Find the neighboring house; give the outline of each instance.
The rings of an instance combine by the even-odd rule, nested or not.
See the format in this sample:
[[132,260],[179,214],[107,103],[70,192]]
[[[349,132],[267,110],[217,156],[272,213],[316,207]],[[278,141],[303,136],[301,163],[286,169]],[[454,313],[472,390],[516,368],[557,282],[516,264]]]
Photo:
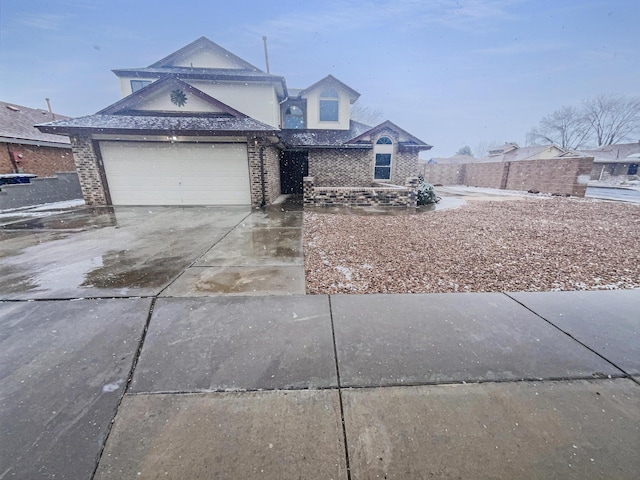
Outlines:
[[433,158],[427,161],[423,161],[420,163],[448,165],[457,165],[473,163],[507,162],[527,160],[549,159],[554,158],[562,158],[568,156],[574,156],[576,152],[571,152],[554,145],[538,145],[526,147],[520,147],[512,142],[499,147],[494,147],[488,150],[488,156],[479,158],[475,158],[467,155],[455,155],[451,157],[437,158]]
[[405,184],[406,178],[417,174],[418,152],[432,147],[388,121],[372,127],[350,120],[350,107],[360,96],[355,90],[330,75],[304,89],[288,89],[284,78],[264,72],[206,38],[201,38],[147,67],[113,70],[119,79],[123,99],[93,115],[39,125],[41,132],[70,135],[86,203],[95,205],[188,204],[250,204],[256,206],[271,204],[281,193],[302,193],[303,177],[312,175],[319,186],[363,186],[378,182]]
[[64,136],[43,133],[33,125],[54,120],[67,118],[44,110],[30,108],[0,101],[0,174],[33,174],[39,177],[52,177],[59,172],[72,172],[76,170],[69,139]]
[[623,144],[617,144],[599,147],[591,150],[581,150],[580,153],[594,157],[594,163],[591,175],[591,180],[603,180],[609,177],[623,177],[633,175],[639,175],[640,159],[640,142],[635,143]]

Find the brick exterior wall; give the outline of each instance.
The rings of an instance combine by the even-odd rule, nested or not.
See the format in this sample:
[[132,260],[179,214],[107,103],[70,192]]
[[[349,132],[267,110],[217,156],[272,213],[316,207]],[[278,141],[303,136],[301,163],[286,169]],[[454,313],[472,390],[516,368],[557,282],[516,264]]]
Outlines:
[[[39,177],[54,177],[57,172],[75,172],[75,166],[71,146],[64,148],[6,143],[0,143],[0,174],[23,173],[35,174]],[[11,160],[12,151],[23,156],[15,164],[22,170],[17,173]]]
[[592,171],[593,157],[574,157],[531,160],[511,162],[495,162],[462,164],[456,165],[424,164],[420,167],[427,182],[445,185],[460,185],[525,191],[532,190],[548,193],[583,197]]
[[251,198],[251,204],[255,207],[260,207],[263,201],[262,194],[262,176],[260,154],[261,148],[263,157],[264,167],[265,193],[265,204],[269,206],[280,194],[281,189],[280,182],[280,171],[279,150],[273,146],[262,146],[250,139],[247,146],[249,166]]
[[[346,187],[370,187],[374,182],[374,169],[375,157],[372,149],[344,149],[335,148],[331,149],[309,149],[309,176],[314,177],[317,186]],[[395,148],[392,158],[391,179],[383,182],[398,185],[403,185],[406,179],[411,176],[418,176],[418,152],[399,150]]]
[[316,187],[314,184],[315,178],[306,176],[303,180],[304,206],[333,207],[337,206],[348,207],[400,207],[415,208],[417,204],[417,191],[418,181],[417,177],[406,178],[406,187]]
[[94,149],[92,141],[89,136],[71,136],[73,154],[84,200],[87,205],[95,205],[93,206],[107,205],[107,200],[99,169],[97,155]]

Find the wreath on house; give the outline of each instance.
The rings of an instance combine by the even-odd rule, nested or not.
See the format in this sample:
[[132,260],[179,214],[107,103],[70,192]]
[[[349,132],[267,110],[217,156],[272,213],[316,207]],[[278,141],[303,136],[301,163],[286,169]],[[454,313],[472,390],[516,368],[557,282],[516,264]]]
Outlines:
[[185,93],[180,89],[176,89],[171,92],[170,97],[171,102],[179,107],[183,107],[187,102],[187,97]]

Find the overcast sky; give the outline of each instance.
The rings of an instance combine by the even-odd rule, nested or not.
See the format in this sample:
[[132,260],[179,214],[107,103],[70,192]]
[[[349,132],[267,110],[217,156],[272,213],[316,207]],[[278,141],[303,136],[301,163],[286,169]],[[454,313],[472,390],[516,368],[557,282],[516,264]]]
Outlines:
[[524,146],[526,132],[547,113],[602,93],[640,96],[640,0],[538,0],[534,1],[498,0],[279,1],[207,0],[171,2],[159,0],[0,0],[0,100],[37,108],[46,108],[45,97],[50,97],[54,111],[71,117],[92,114],[119,99],[119,85],[111,69],[147,66],[203,35],[264,70],[262,35],[268,36],[271,73],[286,77],[288,87],[304,88],[330,73],[362,94],[359,103],[383,111],[383,116],[435,147],[425,157],[452,155],[465,144],[476,150],[480,143],[515,141]]

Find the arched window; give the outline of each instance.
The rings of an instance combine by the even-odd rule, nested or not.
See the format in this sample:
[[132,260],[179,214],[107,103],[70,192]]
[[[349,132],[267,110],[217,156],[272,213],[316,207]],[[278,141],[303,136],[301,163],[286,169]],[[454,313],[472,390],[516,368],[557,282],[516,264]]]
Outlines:
[[332,87],[326,87],[321,91],[319,103],[320,121],[326,121],[337,122],[339,118],[339,96],[337,90]]
[[284,129],[304,129],[305,125],[304,112],[302,108],[298,106],[293,105],[288,107],[284,115]]
[[390,180],[391,176],[391,172],[393,149],[393,142],[388,136],[381,136],[376,142],[374,149],[375,162],[374,171],[374,180]]

